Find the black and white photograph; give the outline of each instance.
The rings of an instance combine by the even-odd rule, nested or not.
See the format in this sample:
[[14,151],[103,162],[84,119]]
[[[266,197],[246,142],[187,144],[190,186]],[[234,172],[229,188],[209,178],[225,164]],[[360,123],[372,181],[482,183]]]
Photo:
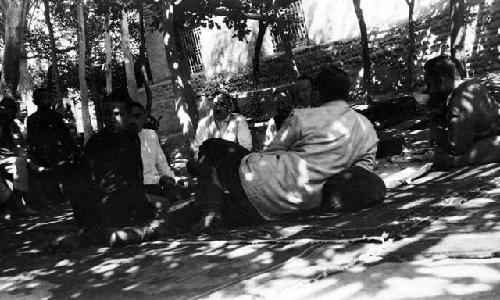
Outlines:
[[297,300],[500,299],[500,0],[0,0],[0,300],[111,299],[276,299]]

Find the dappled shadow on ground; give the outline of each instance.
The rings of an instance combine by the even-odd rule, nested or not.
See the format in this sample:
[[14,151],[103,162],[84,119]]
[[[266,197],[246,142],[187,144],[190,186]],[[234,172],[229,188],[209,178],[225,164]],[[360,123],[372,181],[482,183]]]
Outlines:
[[379,249],[360,259],[356,265],[342,272],[336,273],[321,280],[307,283],[307,288],[303,285],[295,285],[288,293],[292,296],[288,299],[399,299],[422,298],[428,299],[459,298],[497,298],[500,293],[500,261],[498,247],[500,240],[498,233],[500,229],[500,165],[494,164],[485,166],[465,168],[448,172],[434,172],[416,182],[417,186],[401,189],[392,199],[396,202],[405,197],[405,190],[422,197],[406,205],[412,205],[427,201],[442,190],[440,201],[429,207],[441,207],[445,213],[422,230],[399,241]]
[[[293,288],[315,278],[352,269],[348,268],[360,254],[355,254],[366,242],[379,243],[388,239],[399,239],[412,236],[439,217],[462,211],[454,209],[470,199],[482,198],[500,191],[500,181],[496,179],[500,173],[500,165],[489,165],[481,167],[473,167],[447,172],[433,172],[412,186],[406,186],[390,191],[387,201],[382,205],[356,213],[348,214],[328,214],[233,231],[217,236],[186,236],[145,243],[120,249],[98,248],[94,247],[71,253],[48,254],[39,252],[43,242],[51,233],[71,229],[70,212],[66,210],[38,219],[34,218],[8,225],[2,224],[2,245],[0,296],[25,295],[53,298],[88,298],[96,296],[170,298],[189,298],[212,294],[230,297],[243,294],[252,294],[255,289],[268,293]],[[447,234],[439,235],[435,232],[426,234],[433,239],[418,238],[424,243],[401,247],[398,251],[408,256],[413,254],[403,251],[405,247],[414,251],[415,255],[438,244]],[[484,223],[477,222],[470,227],[463,226],[462,231],[470,232],[496,227],[497,223],[487,223],[487,217]],[[393,282],[380,278],[380,286]],[[464,222],[469,217],[464,210]]]

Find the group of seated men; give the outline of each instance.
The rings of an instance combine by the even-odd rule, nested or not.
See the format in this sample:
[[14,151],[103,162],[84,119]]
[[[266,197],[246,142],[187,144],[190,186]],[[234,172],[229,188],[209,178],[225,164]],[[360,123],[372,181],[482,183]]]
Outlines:
[[[300,78],[302,89],[293,106],[289,104],[287,92],[276,92],[274,96],[278,104],[278,114],[269,124],[267,141],[262,151],[251,153],[252,139],[245,118],[234,112],[234,103],[228,94],[219,93],[214,96],[213,114],[199,121],[193,149],[194,159],[188,163],[190,173],[199,179],[195,188],[195,203],[182,209],[193,219],[191,231],[213,233],[225,228],[253,225],[315,212],[325,209],[355,210],[383,201],[385,190],[383,182],[373,171],[377,149],[378,139],[371,122],[348,105],[350,81],[346,72],[331,65],[321,71],[314,79]],[[75,218],[81,229],[78,235],[91,242],[125,243],[141,241],[157,234],[160,227],[157,208],[163,206],[164,190],[176,190],[182,181],[169,168],[154,131],[142,129],[145,116],[144,108],[130,99],[126,92],[115,92],[103,98],[102,108],[104,128],[89,139],[84,148],[83,165],[75,184],[76,196],[72,202]],[[432,110],[429,139],[435,144],[434,161],[438,166],[449,167],[500,161],[500,138],[498,134],[500,123],[499,107],[480,83],[462,80],[460,64],[448,56],[438,56],[425,64],[425,77]]]

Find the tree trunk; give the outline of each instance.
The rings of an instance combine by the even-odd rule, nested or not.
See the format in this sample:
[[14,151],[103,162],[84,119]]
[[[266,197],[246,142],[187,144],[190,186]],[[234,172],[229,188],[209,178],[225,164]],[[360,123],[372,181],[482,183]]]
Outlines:
[[105,16],[105,49],[106,53],[105,62],[105,66],[106,88],[106,94],[109,94],[108,95],[112,93],[112,72],[111,68],[112,54],[112,50],[110,32],[110,12],[108,8],[108,11]]
[[79,40],[79,59],[78,63],[79,69],[79,81],[81,97],[82,120],[84,132],[84,142],[86,143],[93,133],[90,117],[88,99],[88,89],[86,79],[85,63],[86,49],[85,31],[84,14],[84,0],[76,0],[79,28],[78,26]]
[[465,10],[465,5],[464,0],[450,0],[450,13],[451,17],[450,32],[450,51],[451,57],[459,59],[463,59],[464,55],[463,51],[466,33],[465,18],[464,20]]
[[179,52],[178,44],[175,40],[177,35],[176,32],[174,17],[174,0],[162,0],[162,7],[164,39],[167,63],[171,72],[171,77],[175,98],[175,105],[178,117],[180,121],[185,138],[190,142],[191,146],[194,140],[198,119],[198,114],[194,94],[189,77],[184,70],[189,68],[183,64],[187,63],[181,56]]
[[122,10],[121,15],[122,15],[121,22],[121,30],[122,48],[124,56],[124,60],[126,76],[127,80],[127,89],[130,96],[134,101],[139,101],[138,91],[135,76],[133,58],[131,51],[130,42],[130,37],[128,27],[127,11]]
[[363,74],[363,89],[365,93],[366,97],[365,98],[367,102],[371,102],[371,92],[372,94],[371,85],[371,63],[369,50],[368,43],[368,38],[367,33],[366,24],[364,20],[363,12],[360,6],[360,0],[353,0],[355,11],[358,21],[360,30],[362,45]]
[[50,11],[49,4],[48,0],[43,0],[44,6],[44,10],[45,20],[48,30],[49,39],[51,51],[50,53],[52,69],[52,76],[55,87],[56,93],[55,104],[56,110],[64,110],[63,103],[62,104],[61,86],[59,76],[56,48],[54,33],[52,23],[50,17]]
[[3,11],[4,17],[4,32],[5,30],[4,41],[5,46],[4,50],[2,66],[2,85],[4,88],[3,96],[18,99],[17,87],[19,82],[20,76],[19,67],[20,69],[21,43],[25,21],[26,15],[25,11],[27,8],[28,0],[9,0],[5,2],[5,11]]
[[409,9],[408,25],[409,37],[408,49],[407,68],[408,75],[406,88],[409,92],[413,88],[414,80],[413,68],[414,66],[415,44],[415,40],[414,23],[413,19],[414,9],[415,0],[405,0],[408,5]]
[[27,22],[27,16],[29,8],[29,1],[26,1],[25,4],[23,20],[21,35],[21,50],[19,72],[20,70],[20,78],[17,89],[23,104],[21,107],[21,111],[23,114],[25,109],[28,117],[30,115],[36,111],[36,107],[33,102],[32,99],[34,84],[33,78],[30,73],[28,69],[27,62],[27,54],[25,44],[25,35],[27,28],[26,24]]
[[259,29],[254,51],[253,66],[253,73],[254,85],[258,86],[260,78],[260,55],[262,47],[263,41],[267,27],[267,22],[263,21],[264,20],[259,20]]
[[481,32],[483,29],[484,24],[486,15],[488,15],[484,13],[485,4],[486,0],[480,0],[478,5],[478,9],[476,19],[475,37],[474,40],[473,44],[472,55],[470,55],[474,58],[476,57],[478,53],[478,49],[480,38]]
[[140,0],[138,4],[139,20],[140,48],[139,46],[140,54],[139,63],[140,71],[140,75],[143,81],[146,94],[146,115],[149,116],[151,115],[152,101],[152,92],[150,86],[150,81],[148,75],[148,67],[149,65],[146,52],[145,30],[144,19],[144,15],[143,2]]
[[89,89],[91,98],[94,104],[95,114],[96,119],[97,123],[97,127],[98,131],[102,130],[103,128],[103,118],[101,108],[99,103],[99,99],[102,99],[102,95],[97,86],[97,82],[95,78],[95,77],[91,79],[90,80]]

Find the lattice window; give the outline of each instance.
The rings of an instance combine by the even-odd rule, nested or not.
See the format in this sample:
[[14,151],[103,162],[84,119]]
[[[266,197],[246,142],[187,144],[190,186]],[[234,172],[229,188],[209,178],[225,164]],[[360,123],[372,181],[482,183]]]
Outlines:
[[201,31],[199,27],[197,28],[187,29],[182,32],[182,44],[184,51],[186,57],[188,61],[190,67],[191,73],[195,73],[199,72],[203,70],[203,64],[202,60],[201,51],[200,37]]
[[[303,8],[301,0],[299,0],[292,3],[286,8],[284,10],[284,15],[287,20],[292,21],[286,26],[286,30],[289,32],[290,38],[290,42],[293,48],[304,46],[308,44],[307,30],[305,24],[305,20]],[[276,35],[272,34],[273,40],[273,48],[274,52],[284,51],[284,47],[280,37]]]

